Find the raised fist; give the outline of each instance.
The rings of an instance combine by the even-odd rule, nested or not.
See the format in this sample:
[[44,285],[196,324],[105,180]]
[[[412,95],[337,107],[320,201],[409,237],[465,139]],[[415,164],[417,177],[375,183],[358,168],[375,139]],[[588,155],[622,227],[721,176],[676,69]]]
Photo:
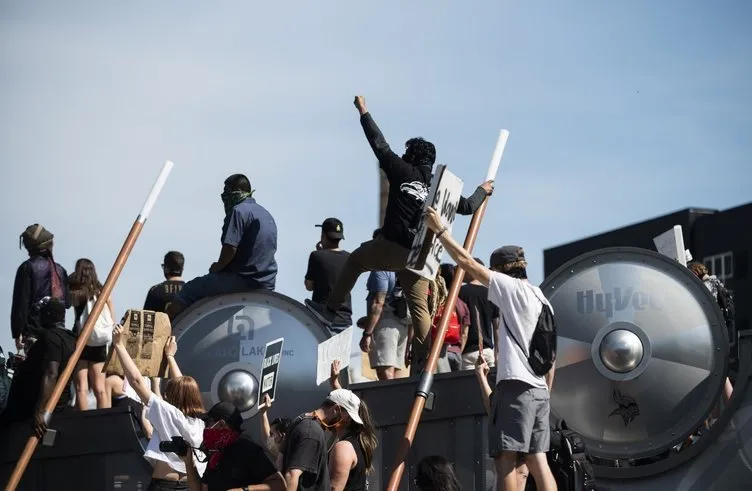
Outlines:
[[355,96],[354,100],[354,104],[355,106],[361,114],[361,115],[366,113],[367,111],[366,102],[364,96]]

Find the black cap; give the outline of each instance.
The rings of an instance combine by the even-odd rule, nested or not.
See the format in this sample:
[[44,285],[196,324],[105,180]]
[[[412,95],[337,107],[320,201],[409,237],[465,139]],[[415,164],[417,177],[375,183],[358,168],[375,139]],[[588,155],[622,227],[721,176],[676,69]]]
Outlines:
[[524,251],[520,246],[512,245],[505,245],[493,251],[490,258],[490,264],[491,268],[499,267],[511,263],[518,261],[525,260]]
[[316,227],[321,227],[323,232],[328,238],[341,240],[344,239],[343,230],[343,225],[341,221],[336,218],[331,217],[326,219],[325,219],[323,223],[319,225],[316,225]]
[[228,402],[219,402],[210,408],[207,414],[207,417],[214,422],[223,421],[231,428],[240,433],[243,420],[242,415],[237,407]]

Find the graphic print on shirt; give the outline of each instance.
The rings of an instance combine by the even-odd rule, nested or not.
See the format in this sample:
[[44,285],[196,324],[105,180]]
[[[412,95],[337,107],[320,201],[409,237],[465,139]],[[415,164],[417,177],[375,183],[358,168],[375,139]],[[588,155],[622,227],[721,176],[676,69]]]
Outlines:
[[429,188],[423,183],[419,181],[414,181],[410,182],[406,182],[400,185],[400,191],[414,197],[419,203],[424,203],[427,197],[429,192]]

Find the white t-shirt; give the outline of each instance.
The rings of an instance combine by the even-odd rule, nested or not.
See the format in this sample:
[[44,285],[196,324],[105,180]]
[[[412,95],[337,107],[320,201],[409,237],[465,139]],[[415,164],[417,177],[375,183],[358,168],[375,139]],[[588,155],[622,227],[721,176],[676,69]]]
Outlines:
[[[488,299],[499,308],[502,319],[499,328],[499,342],[496,384],[503,380],[518,380],[539,388],[547,388],[544,377],[535,375],[532,370],[527,360],[529,347],[538,319],[542,311],[543,302],[551,306],[540,289],[526,281],[518,279],[498,272],[492,271],[490,275]],[[518,345],[515,339],[524,346],[524,352]],[[514,334],[514,340],[510,336],[509,330]]]
[[[198,448],[203,440],[204,420],[185,416],[179,409],[152,393],[149,401],[145,408],[145,415],[153,427],[152,437],[149,441],[144,457],[153,465],[158,461],[166,462],[173,470],[182,473],[186,473],[185,465],[179,456],[172,452],[164,453],[159,450],[159,442],[164,441],[170,441],[173,436],[181,436],[190,447]],[[207,464],[194,459],[198,473],[202,476]],[[196,455],[203,459],[204,455],[201,451],[196,451]]]

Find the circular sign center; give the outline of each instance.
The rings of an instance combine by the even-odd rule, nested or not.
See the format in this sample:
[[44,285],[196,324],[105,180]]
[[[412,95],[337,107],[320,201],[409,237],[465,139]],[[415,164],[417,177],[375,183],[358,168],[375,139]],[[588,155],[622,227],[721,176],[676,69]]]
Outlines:
[[636,334],[626,329],[617,329],[606,335],[601,342],[599,349],[600,358],[603,363],[608,369],[617,373],[626,373],[632,371],[639,365],[643,358],[644,350],[642,342]]

